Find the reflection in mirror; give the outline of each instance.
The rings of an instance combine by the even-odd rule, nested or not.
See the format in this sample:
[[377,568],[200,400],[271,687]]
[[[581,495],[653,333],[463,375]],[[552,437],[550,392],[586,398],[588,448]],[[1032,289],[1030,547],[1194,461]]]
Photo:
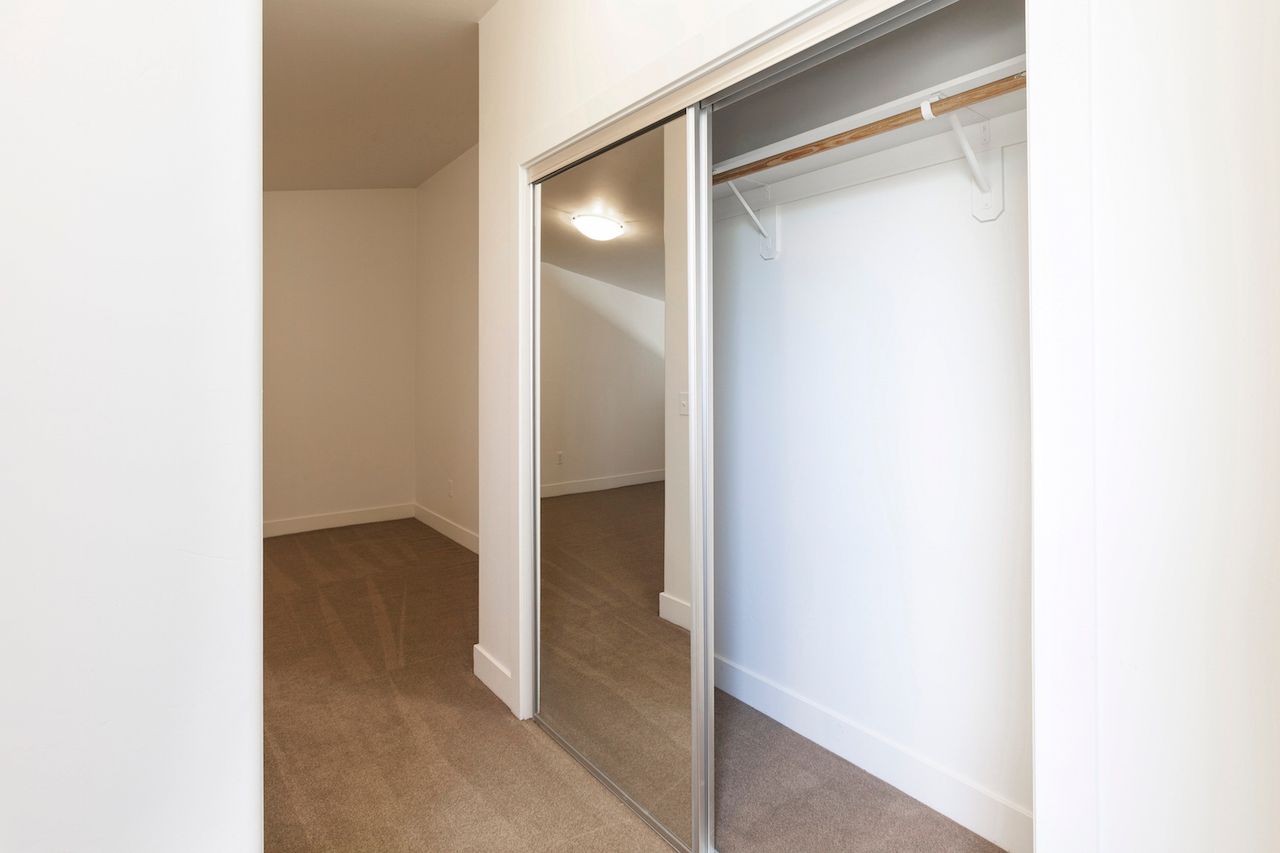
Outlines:
[[688,848],[691,837],[691,761],[687,421],[680,404],[687,380],[684,118],[647,132],[546,180],[540,189],[539,354],[540,575],[539,580],[539,722],[638,811],[672,844]]

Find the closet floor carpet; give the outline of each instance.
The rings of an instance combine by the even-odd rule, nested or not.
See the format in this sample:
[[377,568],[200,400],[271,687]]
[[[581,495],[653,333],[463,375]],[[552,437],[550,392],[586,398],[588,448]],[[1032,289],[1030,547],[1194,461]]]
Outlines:
[[472,647],[477,638],[477,557],[413,519],[271,538],[264,542],[265,846],[269,853],[328,851],[371,853],[419,851],[664,851],[670,848],[531,721],[520,722],[473,674]]
[[[658,594],[663,588],[663,483],[543,499],[543,651],[544,712],[562,734],[670,827],[689,822],[689,635],[657,615]],[[859,853],[997,853],[1000,849],[909,796],[723,692],[716,691],[717,848],[723,853],[773,853],[777,851],[855,851]]]
[[721,853],[764,853],[768,851],[841,851],[863,853],[999,853],[1001,849],[883,781],[821,747],[747,705],[716,690],[716,738],[717,846]]

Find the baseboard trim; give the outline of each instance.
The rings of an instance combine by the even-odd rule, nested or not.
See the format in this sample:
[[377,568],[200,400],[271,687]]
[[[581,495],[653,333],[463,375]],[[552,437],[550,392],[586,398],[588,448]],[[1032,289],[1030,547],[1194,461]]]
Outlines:
[[542,484],[541,497],[551,497],[604,490],[665,480],[665,469],[652,470],[578,480]]
[[338,527],[415,517],[415,509],[412,503],[386,506],[273,520],[263,522],[263,534],[264,538]]
[[664,591],[659,594],[659,613],[660,617],[687,630],[691,630],[691,607],[690,603],[675,597]]
[[430,527],[473,553],[479,554],[479,539],[477,533],[417,503],[412,514],[417,520]]
[[517,686],[510,670],[502,664],[478,643],[473,646],[473,672],[480,681],[515,713],[519,716],[518,705]]
[[717,655],[714,680],[718,688],[890,784],[1011,853],[1032,853],[1033,823],[1031,812],[953,771],[760,674]]

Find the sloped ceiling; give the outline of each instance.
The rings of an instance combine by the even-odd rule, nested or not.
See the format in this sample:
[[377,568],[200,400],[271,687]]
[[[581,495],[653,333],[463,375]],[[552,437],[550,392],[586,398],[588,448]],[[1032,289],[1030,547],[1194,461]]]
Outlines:
[[495,0],[264,0],[264,186],[267,190],[414,187],[477,142],[478,116],[478,22]]

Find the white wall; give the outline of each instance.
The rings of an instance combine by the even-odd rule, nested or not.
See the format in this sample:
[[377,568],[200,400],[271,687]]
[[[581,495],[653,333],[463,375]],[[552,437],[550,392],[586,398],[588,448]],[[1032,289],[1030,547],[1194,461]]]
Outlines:
[[476,208],[476,152],[473,148],[415,189],[288,191],[265,193],[265,514],[267,535],[414,515],[470,548],[477,551],[476,300],[477,227]]
[[0,847],[7,851],[248,851],[261,849],[261,568],[260,5],[244,0],[216,3],[49,4],[43,0],[8,0],[0,6],[0,174],[0,388],[0,533],[5,591],[0,609],[0,667],[6,673],[0,715]]
[[478,550],[477,306],[478,223],[477,218],[477,150],[474,146],[417,188],[418,269],[416,325],[415,512],[419,518],[474,551]]
[[664,364],[663,360],[664,302],[545,262],[541,266],[541,402],[542,496],[547,497],[663,480],[664,457]]
[[1028,78],[1036,83],[1028,89],[1028,171],[1032,417],[1033,617],[1035,842],[1037,853],[1100,852],[1098,784],[1097,601],[1095,554],[1094,372],[1092,217],[1091,13],[1088,5],[1033,2],[1027,8]]
[[[1223,4],[1132,2],[1098,7],[1094,25],[1093,217],[1096,474],[1096,530],[1100,832],[1106,851],[1280,850],[1280,619],[1280,303],[1280,107],[1273,93],[1280,78],[1280,6],[1272,2]],[[1136,117],[1129,101],[1104,85],[1119,78],[1140,92],[1179,92],[1191,115],[1157,111]]]
[[412,515],[413,494],[415,309],[418,285],[415,192],[409,189],[265,192],[264,196],[264,514],[267,535]]
[[687,629],[691,628],[690,525],[690,483],[689,458],[690,424],[687,408],[681,409],[681,399],[689,390],[688,277],[687,145],[689,127],[682,116],[664,126],[664,208],[663,212],[665,317],[664,348],[665,371],[664,446],[666,486],[664,490],[664,588],[659,597],[659,611],[662,617]]
[[[1280,571],[1280,407],[1280,203],[1280,105],[1270,93],[1280,72],[1273,46],[1280,37],[1280,6],[1264,0],[1219,4],[1183,1],[1084,5],[1033,3],[1029,8],[1031,123],[1033,417],[1036,427],[1036,772],[1038,853],[1280,849],[1274,805],[1280,799]],[[1134,110],[1134,92],[1179,99],[1183,110]],[[1056,106],[1037,111],[1039,97]]]
[[903,164],[911,171],[781,205],[783,251],[776,260],[761,260],[759,236],[743,215],[721,221],[715,227],[716,619],[717,685],[1014,853],[1031,850],[1030,485],[1025,143],[1004,147],[1004,213],[993,222],[978,222],[970,213],[971,179],[963,161]]

